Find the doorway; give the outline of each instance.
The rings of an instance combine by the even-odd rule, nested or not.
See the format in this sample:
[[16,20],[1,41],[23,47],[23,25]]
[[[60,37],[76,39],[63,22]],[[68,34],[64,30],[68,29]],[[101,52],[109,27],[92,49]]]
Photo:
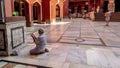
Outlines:
[[77,13],[81,13],[82,15],[81,6],[80,4],[77,9]]
[[60,9],[59,5],[56,5],[56,17],[60,17]]
[[104,14],[108,9],[108,1],[104,1],[104,5],[103,10]]
[[120,12],[120,0],[115,0],[115,12]]
[[56,20],[61,20],[60,15],[60,6],[58,5],[56,5]]
[[13,16],[25,16],[25,3],[21,0],[14,0],[14,11]]
[[84,11],[85,10],[87,13],[88,11],[88,5],[85,5]]
[[40,6],[37,2],[33,4],[33,19],[34,23],[38,23],[40,18]]

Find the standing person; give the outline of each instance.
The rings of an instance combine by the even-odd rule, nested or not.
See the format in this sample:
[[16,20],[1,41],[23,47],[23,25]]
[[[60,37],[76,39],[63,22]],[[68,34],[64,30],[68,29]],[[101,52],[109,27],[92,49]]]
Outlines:
[[72,19],[72,9],[70,7],[69,12],[69,19]]
[[90,18],[93,22],[95,19],[94,10],[91,10],[90,14]]
[[106,26],[109,26],[110,16],[111,18],[111,12],[109,12],[108,9],[105,13],[105,16]]
[[47,42],[45,34],[43,29],[39,29],[38,31],[39,35],[37,38],[32,32],[31,36],[33,39],[36,45],[36,47],[34,49],[30,50],[30,54],[33,55],[41,54],[46,52],[50,52],[49,51],[46,47]]
[[87,18],[86,17],[86,10],[83,10],[82,15],[83,19]]
[[100,10],[100,6],[98,6],[96,10],[97,12],[98,14]]

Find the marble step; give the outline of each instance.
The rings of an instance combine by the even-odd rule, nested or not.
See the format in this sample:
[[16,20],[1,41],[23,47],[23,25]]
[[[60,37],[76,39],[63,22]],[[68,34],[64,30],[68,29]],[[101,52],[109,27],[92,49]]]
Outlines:
[[[23,65],[18,65],[14,68],[19,68],[17,67],[22,68],[24,68],[24,64],[25,65],[30,66],[37,66],[44,67],[49,68],[45,66],[47,65],[47,61],[43,60],[32,59],[27,57],[21,57],[17,56],[11,57],[12,56],[8,57],[2,59],[3,61],[12,63],[23,64]],[[19,67],[19,66],[23,66],[23,67]]]
[[0,68],[37,68],[33,66],[30,66],[19,64],[7,62],[0,62]]
[[23,65],[17,64],[19,65],[17,65],[12,68],[36,68],[36,67]]
[[[12,61],[16,62],[25,63],[33,65],[43,66],[47,67],[58,68],[104,68],[106,67],[101,67],[93,65],[82,64],[72,63],[64,62],[52,61],[44,60],[32,59],[28,58],[16,57],[6,57],[8,58],[4,58],[3,60]],[[20,64],[15,65],[13,68],[34,68],[36,67],[22,65]],[[1,63],[0,62],[0,64],[1,64]]]
[[0,62],[0,68],[1,68],[8,63],[6,62]]
[[100,67],[92,65],[88,65],[80,64],[70,64],[69,68],[106,68],[104,67]]

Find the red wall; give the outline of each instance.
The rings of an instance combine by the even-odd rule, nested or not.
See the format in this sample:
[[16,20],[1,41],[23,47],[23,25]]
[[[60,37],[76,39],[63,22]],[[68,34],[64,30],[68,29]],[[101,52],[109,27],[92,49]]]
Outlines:
[[49,4],[50,0],[43,0],[42,3],[42,8],[43,20],[50,20],[50,2]]
[[64,4],[63,13],[64,17],[67,17],[69,13],[68,12],[69,8],[68,10],[69,6],[69,1],[67,0],[65,0]]
[[11,0],[4,0],[5,4],[5,11],[6,17],[11,17],[12,15],[12,11]]
[[[79,7],[77,6],[81,5],[81,8],[84,9],[84,8],[86,4],[85,5],[86,1],[81,2],[83,1],[79,2],[70,2],[69,6],[72,7]],[[91,1],[89,6],[87,7],[89,7],[89,11],[93,10],[91,9],[94,8],[94,6],[93,8],[94,2],[92,1]],[[99,6],[100,5],[98,1],[95,2],[96,5],[95,6],[95,11],[98,5]]]

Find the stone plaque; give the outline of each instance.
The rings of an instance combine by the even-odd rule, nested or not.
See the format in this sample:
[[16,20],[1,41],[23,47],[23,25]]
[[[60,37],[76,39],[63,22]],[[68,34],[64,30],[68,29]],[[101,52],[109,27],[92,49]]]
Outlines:
[[24,31],[23,27],[19,27],[15,28],[12,28],[11,31],[11,36],[12,44],[12,48],[14,48],[24,43]]
[[5,40],[4,31],[2,30],[0,30],[0,50],[4,50],[5,48]]
[[0,22],[5,22],[5,18],[4,7],[4,1],[2,0],[0,0]]

